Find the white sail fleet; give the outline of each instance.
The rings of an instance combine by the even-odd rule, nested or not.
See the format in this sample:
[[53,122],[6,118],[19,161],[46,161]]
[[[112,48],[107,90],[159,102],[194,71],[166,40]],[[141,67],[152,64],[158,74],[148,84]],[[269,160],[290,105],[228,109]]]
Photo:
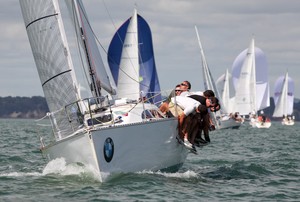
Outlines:
[[[293,125],[295,117],[292,115],[293,111],[294,93],[294,82],[287,74],[278,78],[274,85],[275,86],[274,99],[275,109],[273,114],[267,114],[263,111],[270,106],[270,86],[268,78],[268,66],[265,54],[260,48],[256,47],[254,38],[252,38],[249,47],[240,53],[235,59],[232,66],[232,71],[230,76],[227,69],[225,74],[219,77],[217,81],[218,88],[222,93],[221,97],[223,101],[227,106],[230,111],[241,116],[244,120],[248,120],[251,126],[259,128],[269,128],[271,125],[271,117],[278,118],[278,117],[282,118],[282,125]],[[231,77],[232,86],[231,89],[229,83]],[[230,91],[234,91],[230,95]]]
[[[77,50],[72,50],[71,42],[65,30],[66,23],[62,17],[59,0],[20,0],[21,8],[28,37],[46,100],[50,110],[47,115],[52,127],[52,134],[40,135],[41,149],[43,154],[49,161],[58,158],[64,158],[67,163],[79,163],[90,168],[103,181],[106,173],[134,172],[146,170],[171,172],[178,171],[185,161],[189,152],[178,140],[177,119],[166,117],[159,109],[159,104],[162,99],[154,58],[150,28],[145,20],[134,10],[133,14],[117,31],[111,42],[107,55],[109,69],[105,68],[93,30],[89,23],[88,16],[82,0],[70,0],[66,2],[72,26],[76,35]],[[254,128],[270,127],[269,114],[258,114],[262,110],[270,106],[270,94],[267,74],[268,68],[264,53],[256,47],[252,38],[248,49],[242,52],[234,61],[230,78],[228,70],[223,78],[215,82],[207,65],[197,29],[196,30],[202,61],[203,76],[206,90],[212,89],[221,102],[221,110],[216,114],[212,113],[217,129],[238,128],[248,120]],[[294,125],[293,113],[294,85],[287,72],[284,77],[280,77],[276,83],[274,99],[276,107],[273,116],[283,118],[282,123],[286,125]],[[87,77],[85,83],[78,79],[78,70],[83,71]],[[82,66],[78,66],[74,59],[74,55],[76,51],[80,53],[78,57]],[[89,89],[87,96],[83,96],[81,90],[84,85]],[[229,81],[233,82],[234,89],[230,89]]]

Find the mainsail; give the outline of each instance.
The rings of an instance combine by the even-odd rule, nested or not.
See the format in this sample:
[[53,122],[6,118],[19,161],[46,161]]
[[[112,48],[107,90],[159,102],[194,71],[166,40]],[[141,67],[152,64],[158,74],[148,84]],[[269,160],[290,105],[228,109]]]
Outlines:
[[[58,133],[64,135],[70,134],[76,128],[81,125],[80,121],[76,122],[72,122],[72,127],[69,123],[71,119],[79,119],[84,112],[85,108],[82,102],[78,102],[81,98],[79,88],[79,84],[76,77],[69,47],[60,9],[58,0],[47,0],[43,1],[35,0],[20,0],[21,9],[23,14],[25,24],[34,57],[47,103],[52,114],[53,122]],[[86,58],[86,70],[90,76],[89,83],[91,87],[91,91],[95,97],[100,96],[102,88],[111,94],[116,94],[111,85],[97,46],[93,32],[90,26],[83,6],[81,0],[73,0],[71,1],[66,1],[69,9],[72,10],[73,25],[77,31],[77,37]]]
[[[20,0],[21,8],[27,32],[34,58],[39,75],[42,86],[48,106],[51,112],[55,112],[60,110],[67,105],[75,102],[80,99],[76,79],[74,74],[74,70],[65,34],[61,16],[59,9],[59,5],[57,0],[46,0],[42,1],[38,0]],[[57,126],[57,130],[62,131],[66,131],[70,130],[67,118],[58,115],[56,120]]]
[[275,83],[274,90],[274,95],[275,107],[273,115],[273,117],[281,117],[293,114],[294,96],[294,81],[288,76],[288,72],[286,72],[285,76],[282,76],[277,79]]
[[[78,91],[74,86],[76,81],[73,75],[73,67],[67,42],[64,32],[60,31],[64,29],[59,11],[59,6],[57,1],[47,0],[48,1],[30,0],[25,1],[20,1],[21,6],[26,28],[34,57],[39,74],[45,96],[50,110],[55,111],[60,109],[66,105],[77,100]],[[48,44],[43,42],[48,41]]]
[[155,103],[161,101],[161,96],[156,96],[154,95],[160,92],[160,87],[155,64],[152,41],[151,31],[149,26],[145,20],[134,10],[133,16],[126,21],[116,32],[110,44],[108,51],[108,61],[113,77],[118,89],[118,97],[126,97],[135,100],[139,98],[142,91],[148,98],[154,96],[152,100]]

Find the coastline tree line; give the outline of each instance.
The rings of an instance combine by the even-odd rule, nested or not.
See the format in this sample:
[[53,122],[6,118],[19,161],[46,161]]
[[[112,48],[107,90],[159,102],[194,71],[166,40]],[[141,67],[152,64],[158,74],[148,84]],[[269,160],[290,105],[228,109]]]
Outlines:
[[[0,97],[0,118],[18,118],[25,119],[23,118],[34,119],[38,119],[44,117],[49,110],[45,98],[41,96],[25,97],[18,97],[20,96],[14,97],[9,96],[7,97]],[[295,116],[296,121],[300,121],[300,101],[297,99],[295,99],[294,107],[294,111],[293,115]],[[280,118],[278,119],[272,119],[272,115],[274,110],[274,101],[272,97],[270,99],[270,107],[266,108],[264,112],[267,116],[271,117],[272,120],[280,120]]]

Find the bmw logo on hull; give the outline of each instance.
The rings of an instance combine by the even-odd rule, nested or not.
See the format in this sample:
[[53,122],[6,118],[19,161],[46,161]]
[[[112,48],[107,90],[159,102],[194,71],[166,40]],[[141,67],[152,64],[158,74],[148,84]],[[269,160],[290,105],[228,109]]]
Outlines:
[[104,143],[103,151],[105,160],[108,162],[110,162],[112,160],[114,152],[114,144],[112,139],[111,138],[107,138]]

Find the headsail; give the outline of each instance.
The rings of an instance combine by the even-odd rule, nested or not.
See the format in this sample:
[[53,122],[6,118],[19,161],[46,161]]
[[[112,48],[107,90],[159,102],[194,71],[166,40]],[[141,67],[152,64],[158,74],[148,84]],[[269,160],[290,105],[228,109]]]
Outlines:
[[[154,94],[160,92],[160,86],[156,69],[153,50],[151,30],[147,23],[135,10],[133,16],[126,21],[116,32],[110,44],[108,51],[108,62],[115,82],[118,88],[118,97],[125,97],[136,100],[140,97],[140,92],[142,91],[149,97],[156,95]],[[161,95],[152,98],[155,103],[161,100]]]
[[286,72],[285,76],[282,76],[277,79],[275,83],[274,90],[274,95],[275,107],[273,115],[273,117],[280,117],[290,115],[293,113],[294,97],[294,81],[288,76],[288,72]]

